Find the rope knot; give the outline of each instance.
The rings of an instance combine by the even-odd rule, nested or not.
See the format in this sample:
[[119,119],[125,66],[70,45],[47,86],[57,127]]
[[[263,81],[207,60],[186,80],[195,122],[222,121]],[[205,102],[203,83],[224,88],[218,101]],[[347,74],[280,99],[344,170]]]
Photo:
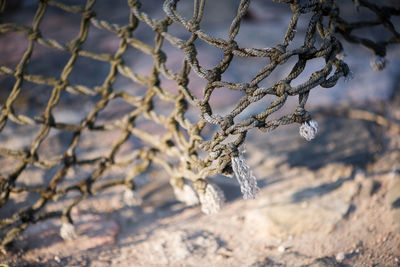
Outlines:
[[167,31],[168,23],[164,22],[166,21],[162,21],[158,23],[157,23],[154,28],[155,31],[161,34],[162,33]]
[[273,48],[274,52],[270,57],[271,61],[278,61],[279,57],[283,54],[286,53],[286,48],[285,46],[280,44],[281,45],[277,45],[274,49]]
[[123,63],[123,58],[120,56],[116,56],[118,57],[114,57],[112,60],[113,64],[118,65],[124,64]]
[[225,55],[227,54],[231,54],[234,50],[238,50],[239,47],[238,46],[237,42],[233,40],[231,42],[230,40],[229,46],[226,47],[224,51]]
[[32,30],[29,34],[29,39],[35,41],[39,38],[41,37],[41,32],[38,30]]
[[29,151],[29,157],[27,157],[25,161],[28,163],[33,165],[33,164],[39,160],[39,157],[37,153],[36,152],[34,153],[30,153]]
[[163,51],[159,50],[154,56],[155,56],[155,60],[160,63],[165,63],[167,59],[167,57],[165,53]]
[[140,9],[141,7],[141,3],[139,1],[135,0],[128,0],[128,5],[132,8]]
[[80,45],[81,45],[79,41],[77,40],[73,40],[75,41],[72,41],[69,45],[70,52],[73,54],[77,54],[80,49],[81,49]]
[[228,154],[230,158],[237,157],[241,154],[240,153],[237,147],[233,143],[229,143],[226,147],[227,151],[227,155]]
[[185,44],[184,50],[185,54],[188,54],[196,56],[197,53],[195,47],[193,43],[191,43],[186,45]]
[[85,10],[82,14],[82,18],[86,20],[92,19],[91,18],[96,16],[96,13],[94,11],[90,10]]
[[311,116],[309,112],[304,109],[304,107],[298,106],[294,112],[295,117],[295,121],[299,123],[303,123],[303,122],[311,120]]
[[189,20],[188,23],[191,32],[195,32],[200,29],[199,22],[193,18]]
[[66,88],[69,84],[68,80],[60,80],[57,82],[57,86],[60,88]]
[[123,39],[126,39],[131,37],[132,35],[131,31],[132,31],[131,27],[130,26],[127,26],[120,28],[118,32],[118,36]]
[[177,81],[178,85],[185,87],[188,85],[189,81],[188,77],[186,76],[179,76]]
[[291,87],[288,83],[284,81],[280,81],[278,85],[276,87],[276,95],[280,97],[284,95],[289,91],[290,91]]
[[224,117],[222,117],[222,121],[220,127],[221,125],[222,130],[224,131],[234,124],[233,118],[230,114]]
[[210,70],[208,71],[206,76],[205,78],[209,81],[219,81],[221,78],[221,73],[220,69],[216,68],[217,69]]
[[70,156],[67,152],[65,153],[64,154],[64,160],[63,160],[65,165],[67,166],[71,166],[72,165],[76,162],[76,158],[75,154],[71,155]]

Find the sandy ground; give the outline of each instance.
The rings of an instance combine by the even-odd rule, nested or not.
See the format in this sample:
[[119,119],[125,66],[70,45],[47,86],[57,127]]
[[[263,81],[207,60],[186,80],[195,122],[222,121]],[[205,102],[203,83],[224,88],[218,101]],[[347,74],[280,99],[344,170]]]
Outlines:
[[[220,176],[214,180],[224,191],[227,201],[221,212],[211,215],[202,214],[199,207],[187,207],[175,200],[167,179],[160,170],[153,170],[147,174],[149,178],[139,191],[144,203],[137,207],[127,207],[122,201],[122,190],[114,189],[81,203],[73,214],[78,235],[77,239],[65,242],[59,236],[60,223],[55,220],[32,226],[16,241],[10,253],[0,259],[11,266],[398,266],[400,261],[400,212],[399,133],[388,130],[369,122],[332,116],[319,119],[321,132],[317,139],[309,143],[299,138],[296,127],[289,127],[276,131],[267,138],[258,134],[253,135],[247,147],[249,165],[253,168],[262,189],[255,200],[242,200],[237,182]],[[398,103],[393,107],[389,116],[400,112]]]

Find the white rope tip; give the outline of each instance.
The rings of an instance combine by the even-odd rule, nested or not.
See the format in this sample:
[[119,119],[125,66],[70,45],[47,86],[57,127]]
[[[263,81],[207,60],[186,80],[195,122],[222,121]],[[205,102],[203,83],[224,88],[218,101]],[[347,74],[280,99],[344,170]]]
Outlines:
[[256,194],[258,193],[260,189],[259,188],[257,184],[257,180],[255,176],[253,174],[250,168],[247,164],[244,158],[240,155],[239,157],[233,157],[231,158],[232,166],[233,170],[238,181],[240,185],[241,191],[243,195],[243,199],[247,200],[248,199],[255,199]]
[[123,195],[123,202],[129,206],[133,207],[134,206],[139,206],[142,204],[143,200],[140,196],[136,191],[130,189],[126,189]]
[[60,229],[60,235],[65,241],[69,240],[73,240],[77,238],[78,236],[75,230],[75,228],[73,224],[69,223],[65,223],[63,222]]
[[308,141],[310,141],[315,138],[315,137],[318,132],[318,124],[315,120],[311,120],[307,122],[304,122],[301,126],[299,130],[300,135],[306,139]]
[[387,63],[387,61],[385,57],[377,56],[375,58],[371,59],[370,64],[371,68],[375,71],[381,71],[386,67]]
[[188,206],[194,206],[199,204],[200,202],[198,197],[194,189],[189,185],[185,184],[182,188],[178,188],[180,187],[173,186],[173,190],[176,198],[177,200],[184,203]]
[[201,205],[201,211],[206,214],[211,214],[216,213],[220,211],[225,201],[225,197],[223,192],[218,186],[214,184],[208,183],[204,192],[199,192],[199,197]]

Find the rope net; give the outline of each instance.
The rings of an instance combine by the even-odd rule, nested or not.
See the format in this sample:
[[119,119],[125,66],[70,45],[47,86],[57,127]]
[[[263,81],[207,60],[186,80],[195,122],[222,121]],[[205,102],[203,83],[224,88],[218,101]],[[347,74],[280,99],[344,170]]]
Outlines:
[[[236,41],[240,26],[249,9],[250,0],[240,1],[225,39],[213,37],[199,27],[204,15],[205,0],[194,0],[192,18],[186,18],[177,11],[178,0],[166,0],[163,4],[165,19],[154,19],[142,10],[140,1],[128,0],[126,6],[129,11],[129,24],[119,25],[98,19],[93,10],[96,0],[89,0],[83,5],[70,5],[51,0],[39,0],[31,26],[1,21],[0,34],[18,33],[29,37],[28,45],[16,68],[0,65],[0,75],[14,78],[13,87],[6,99],[1,99],[0,134],[13,125],[19,125],[29,131],[31,126],[38,126],[31,143],[23,149],[15,149],[3,144],[0,148],[0,159],[3,166],[0,171],[0,207],[14,204],[11,200],[28,194],[37,196],[33,201],[5,215],[0,220],[2,246],[7,245],[30,224],[54,217],[62,217],[61,235],[65,238],[73,236],[71,210],[85,198],[117,185],[126,186],[125,199],[135,200],[136,195],[134,178],[143,173],[153,164],[162,167],[169,177],[177,198],[190,205],[201,204],[203,211],[207,213],[218,211],[223,201],[223,192],[206,178],[219,174],[236,177],[245,198],[253,198],[258,191],[257,182],[240,151],[249,130],[256,128],[267,133],[280,126],[295,123],[301,124],[300,133],[307,139],[313,139],[318,127],[305,108],[310,90],[319,86],[326,88],[334,87],[340,77],[351,78],[351,72],[341,56],[342,46],[339,36],[351,42],[360,44],[372,50],[376,56],[373,66],[380,71],[385,65],[386,46],[400,41],[400,36],[392,22],[393,16],[400,16],[400,8],[381,6],[365,0],[354,0],[355,8],[366,8],[376,15],[368,20],[356,22],[348,22],[340,16],[338,2],[331,0],[275,0],[291,9],[293,14],[281,43],[269,48],[240,47]],[[80,30],[76,38],[64,43],[45,36],[41,31],[41,23],[49,6],[81,16]],[[55,77],[29,73],[30,60],[35,49],[41,46],[68,53],[68,59],[59,76]],[[91,87],[72,83],[69,79],[79,57],[109,64],[109,72],[101,86]],[[27,82],[52,88],[43,112],[37,116],[26,115],[15,109],[17,99],[24,94],[23,85]],[[94,103],[93,107],[79,123],[67,123],[53,115],[62,98],[70,94],[87,97]],[[222,80],[222,76],[227,70],[234,57],[263,58],[265,64],[251,80],[235,83]],[[95,53],[84,47],[89,31],[94,28],[109,32],[119,39],[119,46],[115,54]],[[152,57],[153,64],[149,75],[138,74],[125,64],[123,56],[132,47]],[[241,92],[241,97],[226,115],[213,113],[212,97],[221,88]],[[68,144],[62,152],[49,156],[41,151],[41,147],[54,130],[70,133]],[[202,42],[221,50],[223,55],[217,64],[209,69],[199,64],[197,42]],[[293,58],[297,60],[289,74],[269,87],[259,85],[279,66]],[[179,72],[167,67],[167,56],[162,49],[165,41],[185,54]],[[81,152],[89,149],[82,146],[82,136],[88,133],[92,134],[92,146],[101,146],[105,136],[114,138],[104,154],[94,156]],[[354,34],[354,30],[382,25],[390,36],[387,40],[377,42]],[[324,66],[310,75],[305,83],[293,85],[293,81],[303,72],[308,61],[317,58],[324,59]],[[102,112],[116,101],[122,101],[132,108],[119,116],[99,121]],[[30,185],[19,178],[32,169],[51,170],[42,184]],[[147,87],[143,96],[114,88],[116,79],[121,76],[130,79],[133,88],[138,85]],[[291,47],[299,17],[309,14],[303,45]],[[155,34],[154,43],[150,45],[132,36],[139,24],[147,25]],[[298,97],[298,105],[291,113],[272,120],[271,115],[283,107],[289,97]],[[260,103],[267,95],[274,99],[269,105],[263,104],[262,110],[244,118],[239,117],[252,103]],[[187,77],[193,72],[206,83],[200,97],[194,94]],[[186,29],[190,37],[183,39],[168,33],[170,26],[178,23]],[[162,134],[155,135],[150,128],[142,127],[143,121],[151,121],[162,128]],[[61,209],[48,209],[48,204],[61,199],[69,199]],[[171,92],[162,86],[166,80],[173,81],[176,91]],[[91,171],[80,178],[76,170],[89,165]],[[109,175],[113,169],[124,169],[120,175]],[[142,146],[132,145],[131,136],[140,141]],[[199,116],[189,116],[189,108],[194,108]],[[1,6],[4,13],[7,2],[3,0]],[[112,135],[101,135],[106,132],[119,133]],[[164,108],[168,103],[172,108]]]

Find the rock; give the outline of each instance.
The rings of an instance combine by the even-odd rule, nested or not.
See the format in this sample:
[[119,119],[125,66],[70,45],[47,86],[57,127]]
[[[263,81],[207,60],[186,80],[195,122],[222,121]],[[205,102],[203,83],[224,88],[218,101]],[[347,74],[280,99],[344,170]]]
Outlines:
[[[354,181],[344,181],[339,179],[333,183],[316,183],[312,177],[304,177],[303,177],[290,186],[292,186],[293,193],[285,198],[280,194],[280,198],[270,197],[274,200],[258,209],[250,210],[246,215],[246,224],[256,224],[261,231],[260,233],[270,237],[280,238],[282,239],[308,232],[317,232],[321,234],[327,234],[331,232],[335,226],[347,213],[350,207],[352,197],[356,194],[358,186]],[[334,184],[335,189],[331,190],[327,190],[331,184]]]
[[346,258],[346,254],[343,252],[338,252],[340,253],[336,254],[336,258],[335,256],[336,261],[341,262]]
[[286,247],[282,245],[280,245],[277,250],[278,250],[278,252],[282,253],[286,251]]
[[33,250],[45,247],[47,252],[58,251],[64,246],[63,252],[69,251],[70,252],[78,249],[82,251],[106,245],[114,244],[115,238],[119,230],[118,224],[114,220],[108,219],[98,215],[87,213],[80,213],[79,212],[71,214],[74,221],[73,229],[76,235],[65,243],[59,235],[60,224],[60,220],[53,219],[37,224],[29,226],[27,230],[23,234],[27,243],[27,247]]
[[161,230],[153,236],[151,241],[146,243],[147,255],[152,255],[151,263],[156,264],[175,264],[185,260],[190,256],[190,258],[201,258],[206,256],[215,254],[220,246],[220,241],[213,235],[215,234],[206,231],[180,230],[173,231]]
[[54,259],[57,263],[61,263],[61,261],[60,257],[56,255],[55,257],[54,255]]

